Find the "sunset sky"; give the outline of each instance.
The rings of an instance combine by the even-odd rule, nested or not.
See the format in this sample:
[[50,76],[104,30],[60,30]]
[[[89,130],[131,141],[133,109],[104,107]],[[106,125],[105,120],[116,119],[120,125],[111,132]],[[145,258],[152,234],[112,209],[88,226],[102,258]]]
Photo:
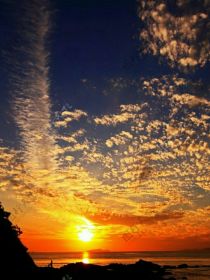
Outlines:
[[21,228],[23,233],[21,238],[30,251],[83,251],[91,249],[99,249],[115,251],[174,250],[210,247],[210,113],[209,84],[210,62],[210,23],[209,18],[210,0],[181,0],[173,1],[99,0],[34,0],[6,1],[0,2],[0,186],[0,199],[5,209],[11,212],[11,220]]

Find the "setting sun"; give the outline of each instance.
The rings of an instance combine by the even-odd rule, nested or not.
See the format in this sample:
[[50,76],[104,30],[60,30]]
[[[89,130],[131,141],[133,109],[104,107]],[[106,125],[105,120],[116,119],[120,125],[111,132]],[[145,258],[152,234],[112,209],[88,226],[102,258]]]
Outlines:
[[88,228],[84,229],[80,232],[78,234],[79,239],[84,242],[88,242],[92,240],[93,236],[93,233],[89,230],[91,229],[86,229]]

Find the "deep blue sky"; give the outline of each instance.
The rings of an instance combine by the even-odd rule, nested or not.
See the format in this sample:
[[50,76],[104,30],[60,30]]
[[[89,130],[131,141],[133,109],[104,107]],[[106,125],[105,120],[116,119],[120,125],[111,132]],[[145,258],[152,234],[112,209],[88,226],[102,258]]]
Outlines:
[[[137,3],[135,0],[117,1],[106,1],[57,1],[54,5],[57,11],[54,17],[55,24],[53,29],[51,49],[52,51],[51,70],[52,78],[52,91],[56,98],[62,98],[62,102],[70,102],[81,107],[87,109],[87,101],[92,111],[100,107],[91,108],[92,97],[97,99],[97,103],[110,103],[109,99],[104,100],[100,94],[106,86],[107,79],[118,77],[131,78],[152,75],[158,71],[159,74],[169,72],[169,67],[159,67],[157,58],[153,58],[148,56],[140,57],[139,53],[140,45],[139,35],[140,21],[137,15]],[[80,83],[83,78],[89,81],[85,87]]]
[[[113,77],[124,76],[131,76],[136,75],[136,70],[141,68],[141,64],[138,55],[138,29],[139,23],[137,15],[137,10],[136,1],[87,1],[57,1],[55,5],[57,12],[54,17],[55,24],[52,36],[52,59],[51,63],[52,83],[53,94],[58,98],[63,98],[62,102],[72,103],[78,106],[87,108],[87,101],[91,108],[92,96],[94,99],[98,97],[98,103],[105,101],[101,98],[101,91],[103,90],[107,80]],[[88,81],[85,86],[80,80],[87,79]]]

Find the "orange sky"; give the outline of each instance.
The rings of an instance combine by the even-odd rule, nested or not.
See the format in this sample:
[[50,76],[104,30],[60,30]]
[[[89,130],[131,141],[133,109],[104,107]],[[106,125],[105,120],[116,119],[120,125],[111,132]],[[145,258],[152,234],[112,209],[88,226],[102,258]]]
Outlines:
[[208,236],[204,237],[199,236],[194,238],[178,239],[177,240],[172,238],[163,240],[159,239],[150,238],[143,238],[131,237],[131,239],[125,241],[123,237],[121,236],[112,239],[111,241],[105,240],[101,242],[97,242],[93,239],[89,244],[79,241],[75,242],[70,239],[63,240],[59,239],[32,239],[24,235],[22,239],[23,242],[31,252],[60,252],[79,251],[98,250],[98,249],[106,251],[157,251],[172,251],[190,249],[196,249],[209,248],[209,240]]

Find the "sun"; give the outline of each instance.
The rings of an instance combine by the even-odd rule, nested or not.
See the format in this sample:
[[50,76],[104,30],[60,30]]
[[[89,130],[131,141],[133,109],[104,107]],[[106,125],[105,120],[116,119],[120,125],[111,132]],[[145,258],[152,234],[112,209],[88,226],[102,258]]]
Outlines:
[[90,242],[92,240],[93,236],[93,234],[90,229],[86,228],[84,229],[82,229],[78,234],[79,239],[84,242]]
[[92,222],[87,219],[88,218],[83,217],[79,217],[79,220],[81,220],[77,222],[80,223],[76,226],[78,239],[83,242],[89,242],[93,239],[94,235],[94,231],[95,227],[92,223]]

